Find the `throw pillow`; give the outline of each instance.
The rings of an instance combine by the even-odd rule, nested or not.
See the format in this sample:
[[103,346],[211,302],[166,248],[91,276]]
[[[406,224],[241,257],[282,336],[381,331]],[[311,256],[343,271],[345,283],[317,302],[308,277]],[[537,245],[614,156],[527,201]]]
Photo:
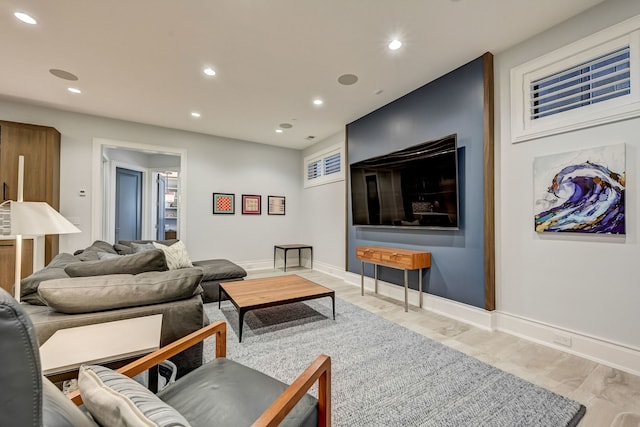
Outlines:
[[199,285],[202,278],[202,270],[195,268],[170,271],[140,273],[136,275],[124,274],[119,274],[49,280],[40,284],[38,291],[40,298],[44,300],[49,307],[58,312],[72,314],[93,312],[120,308],[133,307],[163,303],[190,298],[201,293],[202,289]]
[[166,246],[162,244],[155,242],[152,243],[154,247],[160,249],[164,252],[169,270],[173,270],[181,268],[188,268],[193,267],[193,265],[189,258],[185,245],[182,241],[179,241],[170,246]]
[[113,274],[135,274],[152,271],[167,271],[167,263],[163,251],[155,249],[151,251],[147,251],[125,256],[121,256],[117,255],[113,258],[91,261],[78,262],[67,265],[64,270],[70,277],[80,277],[95,276]]
[[155,249],[154,245],[151,243],[138,243],[132,242],[131,245],[132,251],[133,253],[137,253],[149,250],[151,250]]
[[83,365],[79,372],[78,384],[81,396],[86,407],[94,418],[103,426],[147,426],[186,427],[190,426],[187,420],[178,412],[136,381],[108,368],[96,365]]
[[106,252],[97,252],[97,255],[99,260],[110,259],[115,259],[120,257],[120,255],[110,253]]

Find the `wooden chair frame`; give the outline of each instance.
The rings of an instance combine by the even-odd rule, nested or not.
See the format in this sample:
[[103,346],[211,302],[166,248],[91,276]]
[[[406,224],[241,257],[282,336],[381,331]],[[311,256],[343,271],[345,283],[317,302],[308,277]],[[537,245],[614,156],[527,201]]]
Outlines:
[[[254,423],[252,427],[275,427],[279,424],[309,390],[314,383],[318,380],[318,426],[323,427],[331,427],[331,360],[329,356],[322,354],[315,359],[296,379],[269,407]],[[159,364],[163,361],[185,350],[212,335],[216,334],[216,357],[226,357],[226,322],[218,321],[188,335],[143,357],[120,368],[116,371],[131,378]],[[77,406],[83,403],[80,394],[77,390],[67,395]]]

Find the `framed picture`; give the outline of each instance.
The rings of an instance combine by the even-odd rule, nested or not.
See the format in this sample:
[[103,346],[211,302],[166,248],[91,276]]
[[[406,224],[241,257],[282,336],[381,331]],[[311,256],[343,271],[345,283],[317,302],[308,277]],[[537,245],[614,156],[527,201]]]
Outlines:
[[268,196],[268,215],[285,215],[285,196]]
[[235,214],[235,195],[226,193],[213,193],[213,214]]
[[259,215],[261,214],[261,195],[242,195],[242,214]]
[[536,232],[565,232],[580,233],[625,234],[626,155],[625,144],[623,143],[534,158],[534,226]]

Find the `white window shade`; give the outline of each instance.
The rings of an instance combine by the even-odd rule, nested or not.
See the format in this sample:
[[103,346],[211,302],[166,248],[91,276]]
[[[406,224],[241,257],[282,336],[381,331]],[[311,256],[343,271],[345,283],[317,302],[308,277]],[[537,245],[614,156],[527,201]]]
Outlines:
[[624,119],[640,115],[640,17],[636,17],[512,69],[511,74],[512,115],[511,119],[512,141],[518,142]]
[[310,156],[305,157],[304,162],[304,186],[305,188],[329,183],[344,180],[344,162],[343,149],[342,145],[337,145],[316,153]]

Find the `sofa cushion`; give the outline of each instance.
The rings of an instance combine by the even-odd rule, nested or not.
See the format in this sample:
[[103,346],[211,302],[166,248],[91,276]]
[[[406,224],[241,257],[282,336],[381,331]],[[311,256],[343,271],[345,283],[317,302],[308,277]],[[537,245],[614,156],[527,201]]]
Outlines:
[[80,368],[78,380],[78,385],[84,404],[95,419],[103,426],[169,426],[173,427],[190,426],[183,416],[139,383],[132,379],[108,368],[96,365],[85,365]]
[[92,245],[82,250],[79,250],[74,253],[78,258],[79,260],[84,261],[98,260],[98,252],[106,252],[110,253],[117,254],[117,252],[111,244],[107,242],[99,240],[97,240],[92,243]]
[[120,256],[116,256],[112,258],[102,259],[91,261],[78,262],[67,265],[64,270],[70,277],[82,277],[115,274],[135,274],[152,271],[167,271],[167,263],[163,251],[159,250],[152,250],[130,255]]
[[68,264],[79,262],[78,258],[68,253],[61,253],[56,255],[46,267],[21,280],[21,301],[36,305],[45,305],[45,302],[41,300],[37,292],[40,283],[46,280],[65,278],[68,276],[64,269]]
[[168,268],[171,270],[183,268],[189,268],[193,266],[190,260],[185,246],[182,241],[178,241],[171,246],[167,246],[157,242],[152,242],[153,246],[163,251],[166,258]]
[[225,259],[216,259],[212,260],[194,261],[192,266],[203,269],[203,282],[212,281],[218,281],[232,279],[237,279],[245,277],[247,273],[243,268]]
[[155,241],[164,245],[168,246],[172,245],[178,241],[178,239],[168,239],[166,240],[121,240],[113,246],[116,251],[121,255],[131,254],[135,252],[133,252],[132,243],[142,244],[150,244]]
[[169,271],[140,273],[136,275],[126,274],[120,274],[86,277],[81,277],[51,280],[41,283],[38,290],[39,295],[53,310],[63,313],[85,313],[127,307],[148,305],[188,298],[201,293],[202,289],[199,285],[203,273],[196,268]]
[[[216,358],[176,382],[169,385],[160,391],[157,396],[179,412],[193,425],[214,425],[210,420],[215,420],[215,425],[226,426],[248,426],[253,424],[258,418],[288,386],[284,383],[258,371],[225,358]],[[306,393],[279,425],[284,426],[310,426],[317,425],[318,415],[317,409],[318,405],[317,399]]]
[[149,250],[151,250],[155,249],[154,245],[151,243],[141,243],[131,242],[131,246],[132,250],[133,253],[137,253]]

